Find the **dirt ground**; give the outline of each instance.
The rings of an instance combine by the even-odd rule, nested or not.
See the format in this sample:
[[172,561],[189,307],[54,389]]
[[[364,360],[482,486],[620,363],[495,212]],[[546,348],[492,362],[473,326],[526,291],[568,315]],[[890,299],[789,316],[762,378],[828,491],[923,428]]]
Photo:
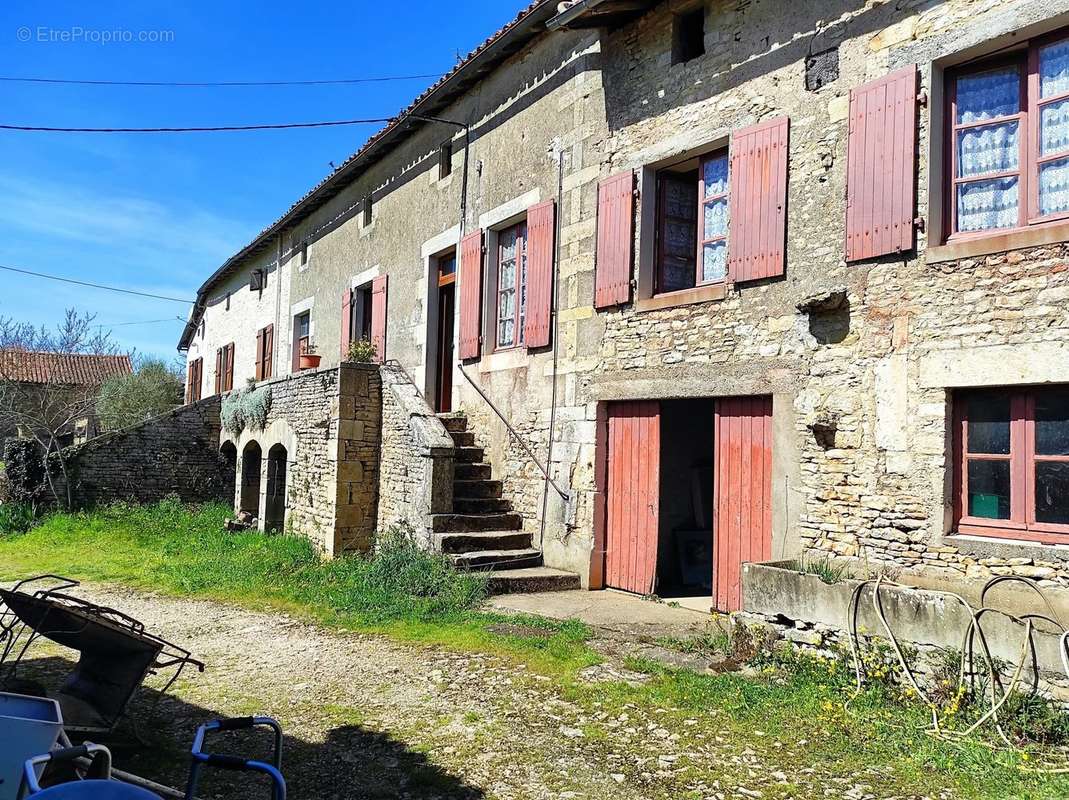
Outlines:
[[[278,614],[257,613],[216,603],[156,597],[118,588],[95,587],[79,593],[129,613],[145,622],[149,629],[186,646],[209,665],[204,674],[187,673],[166,698],[143,692],[135,702],[131,716],[144,720],[136,731],[127,728],[122,735],[149,741],[150,747],[116,745],[117,765],[175,786],[184,784],[187,748],[197,724],[212,718],[260,713],[278,717],[286,732],[284,770],[295,800],[368,798],[515,799],[612,798],[616,800],[686,798],[880,797],[880,774],[830,778],[814,769],[784,766],[805,763],[804,742],[764,742],[757,750],[704,720],[689,719],[667,726],[670,709],[599,707],[596,682],[590,685],[593,701],[580,706],[563,698],[554,682],[496,657],[393,642],[385,637],[330,632]],[[230,777],[205,781],[200,797],[241,800],[270,796],[262,783],[236,782]],[[38,650],[26,674],[63,669],[61,651]],[[589,671],[589,680],[641,678],[611,664]],[[262,747],[263,741],[243,741],[240,748]]]

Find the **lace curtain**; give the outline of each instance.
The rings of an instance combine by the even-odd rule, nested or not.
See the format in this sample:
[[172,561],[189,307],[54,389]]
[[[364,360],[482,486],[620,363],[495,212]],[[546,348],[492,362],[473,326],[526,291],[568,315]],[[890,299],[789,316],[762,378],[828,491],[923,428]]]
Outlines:
[[[1069,211],[1069,159],[1059,159],[1040,165],[1038,178],[1039,204],[1040,213],[1044,215]],[[1061,42],[1041,49],[1039,56],[1040,88],[1041,99],[1069,92],[1069,42]],[[1040,112],[1040,155],[1050,155],[1069,150],[1069,100],[1061,100],[1042,106]]]

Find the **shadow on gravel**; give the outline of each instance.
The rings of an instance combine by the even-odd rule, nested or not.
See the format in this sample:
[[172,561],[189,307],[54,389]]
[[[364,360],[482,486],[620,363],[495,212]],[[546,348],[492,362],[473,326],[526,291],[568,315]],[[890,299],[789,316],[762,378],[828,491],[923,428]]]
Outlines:
[[[327,731],[325,741],[307,741],[286,734],[283,746],[283,769],[291,800],[478,800],[486,794],[430,762],[427,757],[388,735],[341,720]],[[100,741],[112,750],[116,767],[183,790],[188,772],[188,752],[196,727],[225,713],[187,703],[144,686],[135,696],[122,723],[109,740]],[[270,797],[269,783],[258,778],[218,771],[205,771],[197,797],[224,800],[255,800]],[[42,686],[55,686],[71,670],[71,662],[57,656],[24,661],[8,691],[39,693]],[[263,758],[270,754],[270,737],[259,731],[224,734],[210,741],[208,749],[218,753]],[[303,715],[292,710],[288,703],[270,698],[258,698],[255,707],[244,707],[242,713],[275,715],[283,725],[301,726]],[[233,699],[242,697],[240,676],[236,677],[230,701],[220,697],[221,704],[233,705]],[[325,707],[309,713],[328,719],[345,715]]]

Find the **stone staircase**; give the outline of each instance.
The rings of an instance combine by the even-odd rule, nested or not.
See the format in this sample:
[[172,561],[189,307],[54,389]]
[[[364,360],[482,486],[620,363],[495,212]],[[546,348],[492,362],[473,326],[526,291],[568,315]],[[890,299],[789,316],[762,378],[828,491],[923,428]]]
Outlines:
[[462,412],[437,415],[456,444],[453,513],[432,515],[432,529],[436,545],[462,569],[489,571],[490,591],[495,594],[542,592],[581,588],[578,575],[544,566],[541,552],[533,546],[531,535],[524,532],[522,518],[502,496],[502,482],[492,479],[492,466],[484,461],[485,451],[476,445],[474,434],[468,430],[468,419]]

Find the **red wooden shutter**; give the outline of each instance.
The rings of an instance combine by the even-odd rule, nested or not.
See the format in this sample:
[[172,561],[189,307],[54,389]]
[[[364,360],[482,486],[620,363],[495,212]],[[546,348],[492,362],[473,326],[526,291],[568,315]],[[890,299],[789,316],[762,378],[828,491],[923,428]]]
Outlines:
[[226,379],[225,388],[228,392],[233,389],[234,359],[235,347],[233,342],[226,347],[225,359],[226,361]]
[[372,301],[371,340],[375,348],[377,363],[384,363],[386,355],[387,311],[387,293],[388,275],[383,275],[374,279],[372,286]]
[[917,118],[917,69],[911,65],[850,91],[847,179],[846,260],[853,261],[910,250],[914,248],[915,184],[915,165]]
[[716,400],[714,428],[714,583],[713,596],[715,608],[720,611],[735,611],[741,609],[741,569],[743,563],[769,560],[771,556],[772,403],[771,397],[743,397]]
[[482,293],[481,289],[482,267],[482,229],[463,237],[461,242],[460,289],[460,329],[459,358],[464,359],[478,358],[480,354],[480,330]]
[[785,274],[785,254],[789,119],[781,116],[735,132],[732,136],[730,158],[730,176],[728,264],[729,279],[738,282],[765,278]]
[[608,466],[606,524],[605,582],[608,586],[647,595],[654,591],[658,543],[660,476],[659,470],[660,432],[660,404],[656,401],[613,402],[609,407],[607,452]]
[[629,171],[606,179],[600,183],[598,188],[597,245],[595,267],[595,307],[600,309],[629,302],[633,245],[634,201],[634,175]]
[[223,371],[224,364],[223,359],[223,348],[218,348],[216,354],[215,387],[215,394],[222,394],[223,380],[224,380]]
[[353,293],[352,289],[343,289],[341,316],[341,358],[343,361],[347,358],[351,342],[352,321],[352,299]]
[[552,313],[555,231],[555,200],[549,200],[529,208],[527,219],[528,242],[527,247],[527,277],[525,339],[528,349],[549,346]]
[[264,380],[273,377],[273,333],[274,335],[273,323],[264,329],[264,365],[262,371]]
[[255,375],[255,380],[259,381],[263,380],[264,344],[264,335],[265,331],[262,329],[256,333],[256,352]]

